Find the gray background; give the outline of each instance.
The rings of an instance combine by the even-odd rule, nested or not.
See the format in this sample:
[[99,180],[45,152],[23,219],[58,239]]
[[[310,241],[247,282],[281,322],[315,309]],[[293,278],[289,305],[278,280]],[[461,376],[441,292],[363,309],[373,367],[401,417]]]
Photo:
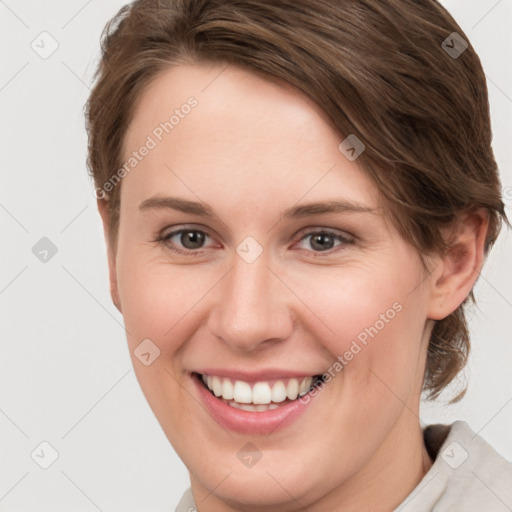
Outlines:
[[[0,79],[2,184],[0,188],[0,219],[2,232],[0,289],[2,338],[0,426],[1,430],[0,503],[1,511],[171,511],[188,485],[188,472],[174,452],[145,401],[132,369],[120,316],[109,298],[104,242],[90,182],[85,169],[86,145],[82,108],[87,97],[98,52],[100,32],[106,22],[124,2],[117,0],[81,0],[48,2],[0,0],[1,75]],[[512,386],[511,382],[512,348],[510,342],[512,304],[511,247],[510,234],[503,232],[476,287],[479,308],[470,316],[474,347],[466,376],[470,382],[468,394],[460,405],[424,405],[422,422],[465,420],[507,458],[512,460]],[[494,133],[494,147],[501,174],[509,215],[512,202],[511,146],[512,104],[511,48],[512,0],[452,0],[443,2],[467,34],[481,58],[488,81]],[[51,462],[51,449],[38,446],[46,440],[60,455],[47,470],[39,466]],[[57,254],[44,254],[46,236],[57,247]],[[59,46],[51,56],[39,54],[52,50],[52,44]]]

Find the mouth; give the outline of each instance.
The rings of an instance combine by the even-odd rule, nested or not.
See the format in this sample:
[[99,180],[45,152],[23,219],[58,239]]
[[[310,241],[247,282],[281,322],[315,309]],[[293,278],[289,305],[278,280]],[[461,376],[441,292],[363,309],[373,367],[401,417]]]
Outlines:
[[280,408],[301,400],[306,395],[316,388],[322,380],[322,374],[305,377],[296,377],[248,382],[232,378],[198,373],[194,373],[194,375],[208,392],[220,401],[233,408],[248,412],[264,413],[264,412]]

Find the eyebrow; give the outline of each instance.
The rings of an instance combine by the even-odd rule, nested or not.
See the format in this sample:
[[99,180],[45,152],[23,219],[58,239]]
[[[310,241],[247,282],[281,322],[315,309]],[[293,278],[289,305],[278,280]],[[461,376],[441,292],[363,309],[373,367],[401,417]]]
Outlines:
[[[343,199],[320,202],[315,202],[291,207],[285,210],[281,217],[286,219],[295,218],[302,218],[307,216],[334,213],[373,213],[378,209],[356,202],[354,202]],[[167,209],[171,209],[190,214],[212,218],[216,217],[212,208],[205,203],[192,201],[175,197],[157,197],[147,199],[140,203],[139,210],[143,212],[154,210]]]
[[309,203],[292,207],[284,211],[282,215],[283,218],[299,218],[312,215],[317,215],[331,213],[371,213],[376,212],[377,208],[370,207],[360,203],[350,201],[343,199],[329,201]]
[[159,196],[147,199],[140,203],[139,208],[140,211],[144,212],[152,210],[169,209],[173,209],[185,213],[208,217],[215,217],[213,211],[206,203],[200,202],[196,202],[175,197],[157,197]]

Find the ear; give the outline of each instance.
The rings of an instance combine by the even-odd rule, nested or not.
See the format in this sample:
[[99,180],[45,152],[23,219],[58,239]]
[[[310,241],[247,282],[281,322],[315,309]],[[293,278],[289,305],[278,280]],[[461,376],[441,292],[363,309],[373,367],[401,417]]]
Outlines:
[[110,290],[111,297],[114,304],[122,314],[121,304],[118,291],[116,265],[116,250],[112,246],[109,234],[110,222],[109,205],[107,199],[98,199],[97,202],[98,210],[100,214],[102,221],[105,240],[107,251],[109,272]]
[[462,217],[446,232],[446,239],[449,247],[445,253],[439,256],[431,282],[431,289],[428,318],[435,320],[442,320],[457,309],[469,295],[479,275],[483,264],[485,240],[489,224],[489,215],[483,208]]

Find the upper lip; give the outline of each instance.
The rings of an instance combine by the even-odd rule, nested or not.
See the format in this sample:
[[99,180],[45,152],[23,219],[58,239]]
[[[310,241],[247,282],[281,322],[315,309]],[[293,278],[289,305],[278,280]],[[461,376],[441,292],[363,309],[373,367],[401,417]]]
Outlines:
[[311,377],[322,374],[322,372],[300,372],[295,370],[274,368],[248,372],[236,369],[218,368],[204,368],[195,370],[193,373],[205,374],[211,376],[215,376],[229,378],[242,381],[249,383],[254,382],[281,379],[298,378]]

